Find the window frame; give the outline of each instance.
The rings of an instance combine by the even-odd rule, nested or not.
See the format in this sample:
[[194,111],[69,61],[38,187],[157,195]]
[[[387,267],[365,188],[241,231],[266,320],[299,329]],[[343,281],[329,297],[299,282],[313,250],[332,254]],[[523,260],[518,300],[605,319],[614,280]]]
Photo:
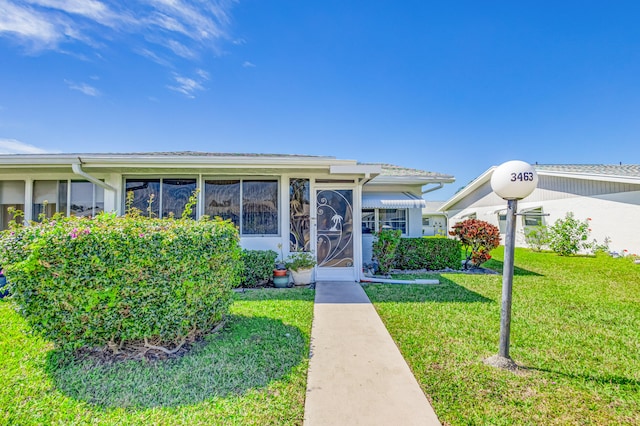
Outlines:
[[[381,226],[380,211],[387,211],[391,210],[404,212],[404,230],[397,228],[391,228],[401,230],[401,235],[404,236],[408,235],[409,219],[409,212],[407,208],[362,208],[361,210],[363,235],[372,235],[380,230]],[[371,220],[365,220],[365,213],[373,211],[374,215],[373,222],[373,229],[369,232],[364,232],[365,224],[371,223]]]
[[[202,212],[206,213],[206,207],[203,202],[207,199],[206,188],[206,182],[219,181],[237,181],[239,188],[239,204],[238,223],[233,222],[238,229],[240,236],[244,238],[259,237],[277,237],[281,235],[282,231],[281,216],[283,213],[281,203],[282,192],[281,185],[281,178],[273,176],[266,177],[262,176],[245,176],[241,177],[237,176],[202,176],[203,188],[202,194],[203,206]],[[275,233],[245,233],[244,226],[244,182],[270,182],[275,184],[276,188],[276,218],[277,228]]]

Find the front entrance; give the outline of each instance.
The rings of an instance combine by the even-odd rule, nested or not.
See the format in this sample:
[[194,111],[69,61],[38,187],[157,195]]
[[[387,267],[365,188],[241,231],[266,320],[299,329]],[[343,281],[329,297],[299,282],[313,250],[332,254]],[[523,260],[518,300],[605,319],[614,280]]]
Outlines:
[[356,277],[354,254],[354,230],[353,189],[321,189],[317,188],[315,193],[316,197],[316,239],[317,243],[316,252],[317,259],[316,280],[354,281]]

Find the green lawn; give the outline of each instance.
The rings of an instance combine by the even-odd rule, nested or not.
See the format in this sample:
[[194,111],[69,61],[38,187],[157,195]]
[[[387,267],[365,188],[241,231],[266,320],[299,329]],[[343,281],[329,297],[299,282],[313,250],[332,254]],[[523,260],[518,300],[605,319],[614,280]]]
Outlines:
[[[501,276],[450,274],[442,274],[440,286],[411,286],[369,285],[366,290],[443,423],[453,425],[482,424],[510,425],[517,424],[640,424],[640,267],[627,259],[613,259],[607,256],[589,257],[560,257],[551,253],[535,253],[520,248],[516,252],[512,313],[511,356],[522,368],[517,374],[484,365],[482,361],[498,352],[501,291]],[[502,250],[498,249],[487,266],[501,271]]]
[[310,334],[313,311],[313,291],[304,289],[253,291],[237,295],[228,323],[219,334],[212,337],[182,358],[159,363],[131,361],[105,367],[86,362],[57,365],[51,344],[28,332],[26,324],[15,311],[15,305],[9,301],[0,301],[0,424],[164,424],[168,425],[229,424],[281,425],[302,423],[305,397]]

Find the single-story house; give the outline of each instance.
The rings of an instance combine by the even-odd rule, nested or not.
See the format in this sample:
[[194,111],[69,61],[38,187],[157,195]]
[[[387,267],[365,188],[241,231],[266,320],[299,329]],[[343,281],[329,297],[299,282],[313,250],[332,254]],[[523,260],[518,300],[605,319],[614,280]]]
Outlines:
[[448,219],[445,213],[438,210],[443,203],[443,201],[426,201],[426,205],[422,210],[422,232],[424,236],[434,236],[438,235],[443,236],[448,236]]
[[[518,202],[518,212],[516,246],[526,246],[524,234],[527,227],[542,224],[551,225],[558,219],[564,218],[567,212],[573,212],[576,219],[589,221],[591,232],[590,237],[602,244],[606,238],[610,238],[610,250],[620,252],[627,250],[627,254],[640,254],[640,169],[640,165],[533,165],[539,178],[537,187],[532,194]],[[486,221],[498,226],[503,233],[506,226],[506,202],[492,191],[490,181],[494,168],[493,166],[439,207],[448,216],[450,225],[471,217]]]
[[51,216],[56,212],[80,216],[94,215],[102,211],[125,213],[127,193],[134,207],[162,218],[181,214],[190,195],[199,188],[198,202],[193,214],[195,218],[205,215],[231,220],[238,227],[242,246],[249,249],[271,249],[279,252],[280,243],[285,257],[292,251],[312,251],[317,256],[316,279],[353,281],[361,278],[363,262],[371,261],[372,232],[381,228],[400,229],[404,236],[422,236],[422,193],[454,181],[453,176],[384,164],[368,164],[326,156],[184,152],[158,152],[154,153],[64,154],[22,154],[0,155],[0,229],[6,229],[10,216],[7,209],[14,207],[24,211],[26,221],[37,220],[40,215]]

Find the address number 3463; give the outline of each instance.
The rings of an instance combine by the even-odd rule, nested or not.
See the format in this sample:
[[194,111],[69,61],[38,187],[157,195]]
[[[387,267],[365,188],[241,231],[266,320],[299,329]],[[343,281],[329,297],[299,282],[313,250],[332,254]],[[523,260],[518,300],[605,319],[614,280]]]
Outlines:
[[510,181],[514,182],[517,181],[532,181],[534,180],[534,176],[532,172],[523,172],[519,173],[510,173],[511,177]]

